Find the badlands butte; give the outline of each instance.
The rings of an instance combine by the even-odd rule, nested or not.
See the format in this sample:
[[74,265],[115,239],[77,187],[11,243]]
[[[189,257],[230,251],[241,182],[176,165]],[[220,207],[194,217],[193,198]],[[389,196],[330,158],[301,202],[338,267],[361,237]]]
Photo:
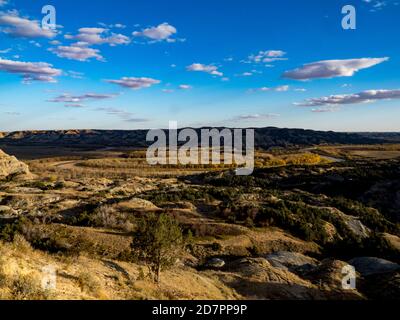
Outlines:
[[[96,130],[28,131],[0,133],[0,156],[0,299],[266,299],[333,300],[400,299],[400,133],[341,133],[291,129],[257,128],[255,134],[257,151],[255,157],[256,168],[252,176],[240,177],[234,174],[235,167],[221,165],[149,166],[146,161],[146,131],[108,131]],[[148,259],[138,259],[138,251],[151,247],[140,235],[148,219],[162,217],[181,240],[175,247],[169,246],[167,263],[161,265],[158,284],[148,273],[153,270]],[[343,266],[354,266],[356,273],[356,289],[343,288]],[[43,270],[50,267],[56,272],[56,286],[42,287]],[[163,236],[169,232],[154,232]]]

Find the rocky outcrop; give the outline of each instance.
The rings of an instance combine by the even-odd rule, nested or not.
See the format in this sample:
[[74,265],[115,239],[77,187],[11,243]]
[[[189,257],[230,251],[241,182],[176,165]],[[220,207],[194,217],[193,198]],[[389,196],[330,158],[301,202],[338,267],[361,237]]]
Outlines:
[[330,207],[326,207],[325,209],[329,211],[332,215],[335,215],[341,218],[351,232],[356,236],[360,238],[367,238],[370,234],[370,230],[361,222],[359,217],[357,217],[345,214],[341,211],[336,208]]
[[0,205],[0,219],[5,219],[13,217],[18,213],[10,207],[8,206]]
[[400,265],[396,263],[386,260],[374,257],[360,257],[350,260],[349,262],[361,275],[366,276],[371,276],[369,275],[388,273],[400,270]]
[[400,237],[391,234],[385,233],[383,233],[383,236],[385,240],[389,242],[390,245],[394,248],[399,251],[399,255],[400,253]]
[[374,257],[358,257],[349,261],[362,276],[357,286],[369,299],[390,300],[400,300],[400,265],[396,263],[386,260]]
[[30,174],[28,166],[22,162],[18,161],[15,157],[11,156],[8,155],[1,150],[0,151],[0,179],[9,177],[10,176],[24,175],[28,175]]
[[396,271],[383,274],[376,274],[368,276],[359,284],[360,289],[369,299],[382,300],[400,300],[400,271]]
[[210,268],[214,268],[218,269],[224,267],[225,265],[225,261],[219,258],[212,258],[206,263],[206,267]]
[[233,288],[244,297],[252,299],[295,300],[323,299],[324,297],[316,286],[292,273],[288,271],[273,267],[265,258],[245,258],[229,263],[226,268],[227,273],[219,273],[218,276],[224,283]]
[[[317,285],[319,289],[324,295],[326,299],[341,300],[357,300],[366,298],[357,290],[359,285],[355,285],[357,289],[352,290],[348,290],[344,288],[342,283],[344,275],[343,272],[344,267],[349,266],[346,262],[338,260],[330,259],[324,259],[319,265],[303,275],[304,278],[310,281],[315,285]],[[357,279],[359,278],[357,274]]]
[[160,209],[151,202],[150,201],[139,198],[133,198],[127,201],[121,202],[118,204],[118,208],[122,210],[141,210],[148,211],[156,210]]
[[317,265],[317,261],[314,259],[299,253],[293,252],[284,251],[280,251],[266,256],[266,258],[273,267],[285,270],[288,270],[293,272],[299,269],[311,269]]

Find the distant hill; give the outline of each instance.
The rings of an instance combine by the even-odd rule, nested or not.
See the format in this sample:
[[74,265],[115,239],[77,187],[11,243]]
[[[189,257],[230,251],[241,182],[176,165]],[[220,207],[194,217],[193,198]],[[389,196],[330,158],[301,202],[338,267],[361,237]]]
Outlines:
[[[37,145],[44,146],[85,147],[145,147],[150,144],[146,142],[147,130],[55,130],[53,131],[28,131],[6,132],[0,133],[0,145],[25,146],[33,146]],[[370,144],[396,142],[400,142],[400,133],[347,133],[327,131],[318,131],[299,129],[282,129],[273,127],[255,128],[255,143],[258,148],[305,146],[324,144]],[[201,128],[195,130],[199,132]]]

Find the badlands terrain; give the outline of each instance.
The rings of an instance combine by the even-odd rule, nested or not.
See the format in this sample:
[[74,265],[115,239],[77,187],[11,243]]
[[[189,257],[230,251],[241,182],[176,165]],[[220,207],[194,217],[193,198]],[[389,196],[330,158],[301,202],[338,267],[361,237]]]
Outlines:
[[[259,130],[255,173],[248,177],[236,177],[232,168],[221,166],[150,167],[146,162],[144,147],[131,142],[117,147],[117,141],[126,141],[143,133],[99,132],[24,132],[0,135],[0,200],[0,299],[273,299],[328,300],[400,299],[400,146],[397,135],[315,133],[305,132],[301,135],[288,131],[279,131],[279,135],[269,128],[270,137]],[[153,214],[165,213],[178,222],[186,241],[185,250],[181,252],[173,266],[162,271],[160,284],[148,278],[146,266],[132,256],[132,242],[138,219]],[[350,263],[357,271],[356,290],[344,290],[342,268]],[[50,266],[57,272],[56,288],[42,289],[43,268]]]

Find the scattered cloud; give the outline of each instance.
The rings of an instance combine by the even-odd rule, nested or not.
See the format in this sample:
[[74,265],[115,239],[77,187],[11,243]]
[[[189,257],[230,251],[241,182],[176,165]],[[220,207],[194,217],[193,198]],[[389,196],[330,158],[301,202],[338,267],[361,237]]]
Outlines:
[[5,6],[8,2],[8,0],[0,0],[0,7],[1,7]]
[[30,40],[29,43],[39,48],[43,46],[42,45],[36,41],[32,40]]
[[[365,3],[369,4],[370,6],[370,12],[375,12],[383,9],[393,2],[394,1],[386,0],[361,0]],[[398,2],[394,2],[394,5],[399,5],[399,3]]]
[[61,45],[61,42],[57,40],[53,40],[48,42],[50,43],[49,44],[57,46],[55,45]]
[[7,48],[7,49],[0,50],[0,54],[5,54],[10,52],[11,51],[13,50],[11,48]]
[[84,79],[84,73],[75,71],[69,71],[65,72],[66,75],[72,78],[77,79]]
[[187,71],[198,72],[203,72],[208,73],[215,76],[223,76],[223,73],[219,71],[218,72],[218,67],[214,65],[206,65],[198,63],[193,63],[193,64],[187,67]]
[[49,48],[48,50],[56,55],[61,58],[66,58],[72,60],[82,61],[87,61],[93,58],[99,61],[105,62],[105,58],[101,55],[99,50],[82,46],[70,45],[72,46],[59,46],[55,48]]
[[303,65],[303,66],[294,70],[288,71],[283,74],[283,77],[290,79],[299,80],[326,79],[338,77],[350,77],[360,70],[372,67],[381,63],[389,60],[388,56],[383,58],[363,58],[359,59],[337,60],[329,60],[321,61]]
[[132,122],[136,123],[143,122],[147,122],[150,120],[143,118],[138,118],[132,113],[121,109],[109,107],[104,107],[100,108],[97,108],[96,111],[101,111],[107,113],[105,114],[116,116],[126,122]]
[[289,60],[283,56],[287,55],[286,54],[286,52],[279,50],[270,50],[266,51],[260,51],[256,54],[253,54],[248,57],[248,60],[242,62],[249,63],[265,63],[269,64],[270,62]]
[[353,94],[334,95],[318,98],[308,99],[301,103],[296,103],[296,105],[301,106],[309,107],[328,106],[338,106],[343,105],[365,103],[374,102],[380,100],[400,99],[400,89],[395,90],[372,90],[364,91],[359,93]]
[[0,31],[14,37],[33,38],[54,38],[57,34],[56,32],[50,29],[44,29],[40,27],[39,21],[35,20],[28,20],[30,19],[20,17],[18,11],[11,11],[13,12],[0,13],[0,25],[7,26]]
[[126,28],[126,25],[118,23],[116,24],[112,25],[114,26],[110,25],[110,28],[115,27],[113,28],[118,28],[122,29]]
[[320,108],[312,109],[311,112],[316,113],[329,113],[336,112],[340,110],[340,108],[334,107],[323,107],[325,108]]
[[106,94],[88,93],[81,95],[74,95],[76,96],[66,93],[64,93],[52,99],[48,100],[48,102],[62,103],[66,103],[66,106],[70,106],[74,105],[76,106],[81,103],[87,101],[92,101],[109,99],[113,98],[117,96],[116,94]]
[[150,39],[154,41],[165,41],[170,42],[175,40],[171,38],[171,37],[177,33],[177,29],[173,26],[167,23],[163,23],[159,25],[147,28],[141,31],[142,32],[136,31],[131,34],[135,37],[144,37]]
[[57,82],[55,77],[62,75],[62,71],[58,69],[53,68],[53,65],[47,63],[41,62],[24,62],[11,60],[7,60],[0,58],[0,71],[4,71],[10,73],[18,74],[22,76],[24,82],[28,83],[32,81],[53,82]]
[[240,115],[235,117],[230,120],[232,121],[260,121],[269,119],[279,117],[279,114],[248,114],[246,115]]
[[73,103],[69,103],[64,105],[66,106],[64,107],[77,108],[83,108],[86,106],[82,104]]
[[290,88],[290,86],[288,85],[281,85],[283,86],[271,87],[263,87],[255,89],[250,89],[249,92],[265,92],[272,91],[281,92],[285,92],[289,90]]
[[96,45],[109,44],[110,46],[114,46],[128,44],[131,42],[130,38],[124,35],[120,34],[113,33],[109,33],[109,30],[104,28],[90,27],[80,28],[78,35],[73,36],[68,34],[64,36],[67,39],[72,39],[77,40],[80,46],[87,45],[85,46]]
[[282,85],[284,86],[279,86],[275,88],[275,91],[280,92],[284,92],[288,91],[290,87],[287,85]]
[[248,77],[253,76],[253,73],[251,72],[244,72],[238,76]]
[[125,29],[126,27],[126,25],[120,23],[112,24],[107,25],[107,24],[101,22],[99,23],[98,24],[103,27],[113,29],[111,28]]
[[18,116],[22,114],[18,112],[9,111],[5,111],[7,112],[2,112],[5,114],[11,116]]
[[190,85],[184,84],[180,85],[179,84],[179,89],[184,90],[188,90],[194,88]]
[[136,90],[144,88],[148,88],[154,85],[161,83],[161,81],[159,80],[154,79],[145,77],[138,77],[140,78],[134,77],[124,77],[118,80],[106,80],[107,82],[119,85],[126,88],[130,88]]

